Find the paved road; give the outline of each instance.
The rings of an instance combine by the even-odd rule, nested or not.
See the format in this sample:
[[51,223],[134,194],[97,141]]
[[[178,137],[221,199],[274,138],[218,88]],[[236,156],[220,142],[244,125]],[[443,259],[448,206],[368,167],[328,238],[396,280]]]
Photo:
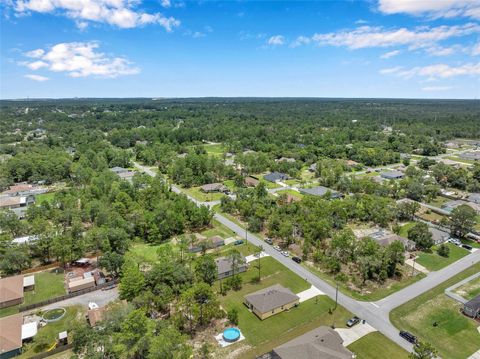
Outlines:
[[[399,330],[392,325],[389,319],[389,314],[391,310],[426,292],[476,263],[480,261],[480,250],[466,256],[441,270],[429,273],[425,278],[381,300],[374,302],[365,302],[356,300],[338,291],[338,303],[345,308],[365,320],[380,332],[408,351],[412,351],[412,345],[400,338],[398,334]],[[240,236],[255,245],[262,245],[265,252],[277,260],[295,273],[315,286],[335,301],[337,293],[335,288],[302,266],[285,257],[271,246],[267,244],[261,239],[220,214],[216,213],[214,218]],[[156,173],[147,168],[135,163],[137,168],[154,177]],[[186,196],[198,205],[204,204],[188,195]],[[183,193],[178,187],[172,186],[173,191],[179,193]]]

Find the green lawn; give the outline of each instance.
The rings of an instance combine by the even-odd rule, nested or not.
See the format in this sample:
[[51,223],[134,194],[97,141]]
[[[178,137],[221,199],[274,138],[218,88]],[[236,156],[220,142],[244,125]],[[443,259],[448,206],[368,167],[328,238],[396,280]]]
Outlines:
[[440,208],[442,207],[442,205],[451,200],[449,199],[441,196],[437,196],[435,199],[427,203],[429,204],[429,205]]
[[39,194],[35,196],[35,202],[38,204],[40,204],[45,201],[50,202],[52,202],[54,198],[55,194],[55,192],[49,192],[47,193]]
[[455,289],[455,293],[461,296],[467,300],[470,300],[479,295],[480,295],[480,277],[478,277],[470,281]]
[[207,153],[207,154],[215,156],[222,156],[225,151],[223,144],[219,143],[221,144],[207,144],[203,145]]
[[413,227],[416,223],[417,222],[409,222],[402,226],[400,230],[399,235],[403,237],[408,238],[408,230]]
[[448,156],[444,158],[446,158],[455,161],[467,164],[474,164],[475,162],[476,161],[463,159],[455,156]]
[[263,178],[263,176],[260,177],[258,176],[255,177],[260,178],[260,180],[267,188],[268,189],[272,189],[282,187],[279,184],[268,181]]
[[[358,292],[351,289],[341,282],[338,282],[339,286],[341,292],[355,299],[362,301],[376,301],[386,297],[393,293],[398,291],[424,278],[426,276],[422,273],[418,273],[414,276],[410,275],[411,271],[410,267],[405,267],[404,272],[405,274],[401,280],[393,280],[377,288],[371,288],[363,293]],[[310,271],[332,285],[335,286],[337,282],[328,274],[304,262],[301,264]]]
[[339,306],[332,316],[328,312],[329,308],[334,308],[334,302],[326,296],[319,296],[317,300],[312,299],[302,303],[296,308],[275,315],[262,321],[245,307],[243,303],[244,296],[248,294],[275,284],[280,284],[291,289],[295,293],[308,289],[311,285],[271,257],[261,258],[262,280],[259,284],[250,281],[257,276],[259,271],[254,267],[256,262],[252,262],[247,272],[241,274],[244,284],[240,291],[229,291],[226,296],[220,298],[222,307],[227,311],[233,308],[237,308],[239,312],[239,326],[246,339],[246,343],[254,347],[242,356],[242,358],[254,358],[258,355],[267,352],[276,346],[321,325],[330,325],[343,326],[352,313]]
[[449,257],[443,257],[437,254],[436,250],[437,246],[432,247],[432,253],[426,253],[424,252],[420,253],[416,261],[416,262],[420,264],[426,268],[431,271],[435,271],[445,267],[452,263],[469,254],[469,251],[447,242],[447,245],[450,249]]
[[216,201],[221,199],[221,198],[225,196],[225,194],[221,193],[205,193],[200,190],[200,187],[192,187],[190,188],[182,188],[182,191],[191,196],[199,201],[206,202]]
[[374,332],[366,335],[348,346],[347,348],[355,354],[357,359],[384,359],[388,353],[388,359],[408,359],[408,352],[379,332]]
[[157,252],[160,247],[165,244],[156,245],[143,243],[139,243],[131,246],[128,253],[132,254],[134,258],[135,258],[143,262],[148,262],[153,263],[157,261],[158,257]]
[[290,186],[299,185],[300,185],[300,181],[296,179],[291,179],[283,181],[285,183]]
[[[51,272],[34,273],[35,279],[35,290],[24,292],[24,305],[36,303],[40,302],[44,300],[60,296],[66,294],[64,283],[64,277],[63,272],[58,274]],[[0,317],[18,313],[18,305],[6,308],[0,309]]]
[[223,181],[223,184],[228,188],[229,188],[230,191],[235,191],[236,189],[235,183],[234,180],[227,180]]
[[285,190],[282,190],[275,192],[279,194],[279,195],[284,194],[288,194],[292,195],[292,196],[300,199],[303,198],[303,195],[300,193],[296,191],[289,189]]
[[[65,316],[61,319],[55,322],[49,323],[45,326],[39,329],[38,334],[43,333],[51,340],[51,344],[53,345],[57,338],[59,333],[65,330],[70,331],[74,328],[76,323],[78,323],[85,319],[85,309],[80,306],[71,306],[65,308],[66,312]],[[48,347],[46,348],[39,347],[33,339],[33,342],[28,344],[24,345],[22,354],[17,358],[28,358],[32,356],[48,350]]]
[[[431,290],[417,297],[403,305],[393,310],[390,314],[390,318],[393,324],[400,330],[407,330],[418,336],[420,340],[424,340],[433,344],[439,352],[439,355],[444,358],[455,359],[465,359],[479,349],[480,335],[477,329],[478,323],[461,314],[460,309],[461,305],[444,294],[445,289],[474,274],[480,271],[480,264],[476,264],[468,269],[460,273]],[[433,322],[438,322],[438,326],[434,327]]]

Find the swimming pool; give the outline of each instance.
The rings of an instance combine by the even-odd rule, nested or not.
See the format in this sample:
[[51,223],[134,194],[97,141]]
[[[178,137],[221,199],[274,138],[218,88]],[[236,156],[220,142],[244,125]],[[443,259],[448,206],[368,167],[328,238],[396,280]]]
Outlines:
[[233,342],[237,341],[240,337],[240,333],[239,329],[231,327],[226,329],[225,329],[223,333],[223,339],[228,342]]

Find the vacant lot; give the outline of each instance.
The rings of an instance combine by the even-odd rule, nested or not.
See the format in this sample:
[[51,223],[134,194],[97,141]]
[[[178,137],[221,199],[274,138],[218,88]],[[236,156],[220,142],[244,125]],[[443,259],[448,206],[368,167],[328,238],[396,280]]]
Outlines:
[[49,193],[44,193],[36,195],[35,199],[35,203],[40,204],[45,201],[50,202],[52,202],[54,198],[55,194],[55,192],[47,192]]
[[182,191],[199,201],[204,202],[208,202],[220,200],[221,198],[225,196],[223,193],[205,193],[200,190],[200,187],[193,187],[191,188],[183,188]]
[[294,190],[288,189],[284,190],[282,190],[275,192],[279,195],[285,194],[289,194],[294,197],[299,199],[303,198],[303,195],[300,193]]
[[379,332],[374,332],[368,334],[346,347],[355,354],[357,359],[384,359],[388,353],[388,359],[408,359],[408,353],[402,348]]
[[[59,270],[58,274],[54,271],[42,272],[34,274],[35,280],[35,290],[24,292],[24,304],[26,305],[40,302],[44,300],[60,296],[66,294],[64,283],[64,278],[63,271]],[[18,313],[18,306],[13,306],[11,307],[0,309],[0,317]]]
[[437,248],[435,245],[432,249],[432,253],[426,253],[424,252],[420,253],[416,262],[420,264],[426,268],[431,271],[435,271],[447,266],[452,263],[469,254],[469,251],[447,242],[447,245],[450,249],[449,257],[443,257],[439,255],[436,250]]
[[[440,357],[452,359],[462,359],[466,358],[479,349],[480,335],[477,329],[478,323],[461,314],[460,311],[460,304],[444,295],[444,290],[450,286],[480,271],[480,264],[476,264],[465,271],[446,281],[442,284],[399,307],[392,311],[390,315],[391,322],[399,329],[407,330],[418,336],[422,340],[432,343],[438,349]],[[432,325],[436,322],[437,326]]]

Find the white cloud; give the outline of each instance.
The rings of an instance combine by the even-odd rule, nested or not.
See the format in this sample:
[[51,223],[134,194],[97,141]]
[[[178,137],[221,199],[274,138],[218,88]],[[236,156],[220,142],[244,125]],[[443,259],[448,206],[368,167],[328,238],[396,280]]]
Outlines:
[[46,50],[40,49],[28,52],[27,55],[32,53],[41,54],[38,61],[30,62],[21,63],[33,70],[45,67],[49,70],[55,72],[64,72],[71,77],[86,77],[90,76],[108,78],[114,78],[123,75],[130,75],[139,73],[140,70],[132,65],[129,61],[121,57],[109,57],[102,53],[96,51],[100,45],[96,42],[74,42],[70,43],[59,43]]
[[480,42],[478,43],[472,47],[471,52],[472,55],[475,56],[480,56]]
[[34,58],[38,58],[42,56],[44,54],[44,50],[42,49],[36,49],[38,50],[33,50],[26,53],[24,54],[28,57]]
[[171,6],[171,1],[169,0],[161,0],[160,3],[162,7],[167,8]]
[[395,67],[382,69],[380,71],[381,74],[391,74],[398,73],[404,67],[398,66]]
[[290,44],[291,47],[297,47],[302,45],[306,45],[310,43],[311,41],[312,40],[308,37],[302,36],[298,36],[295,41]]
[[47,77],[42,76],[33,74],[27,74],[23,77],[36,81],[41,82],[49,80],[49,78]]
[[158,24],[162,26],[169,32],[180,25],[180,21],[172,17],[166,17],[160,13],[155,13],[151,14],[135,10],[134,6],[138,4],[138,1],[130,0],[18,0],[11,1],[17,14],[26,14],[33,12],[61,14],[75,20],[77,26],[81,29],[85,29],[89,21],[94,22],[106,23],[121,28],[132,28],[149,24]]
[[477,0],[378,0],[378,7],[380,11],[386,14],[391,14],[404,13],[417,16],[424,15],[428,16],[431,18],[440,18],[469,17],[477,19],[480,19],[480,2]]
[[280,35],[274,35],[276,36],[272,36],[267,40],[267,44],[273,46],[278,46],[283,45],[285,44],[285,40],[284,36]]
[[480,25],[475,23],[468,23],[463,25],[430,27],[426,26],[418,27],[412,30],[405,28],[391,30],[387,30],[382,27],[361,26],[353,30],[346,30],[335,32],[320,34],[315,34],[311,39],[320,45],[343,46],[352,49],[379,47],[407,46],[411,49],[422,48],[432,46],[441,41],[457,37],[480,33]]
[[388,59],[395,56],[399,55],[402,52],[399,50],[396,50],[392,51],[385,53],[380,56],[381,59]]
[[422,91],[429,92],[434,92],[447,91],[453,89],[453,87],[451,86],[427,86],[422,88]]
[[404,70],[402,67],[398,67],[380,70],[380,74],[389,74],[408,79],[414,77],[425,77],[430,80],[434,80],[442,78],[449,78],[459,76],[480,76],[480,62],[476,63],[469,63],[456,66],[452,66],[445,64],[437,64],[420,67],[416,67]]
[[199,32],[201,31],[197,31],[193,33],[192,36],[194,38],[199,38],[207,36],[204,34],[206,33]]

